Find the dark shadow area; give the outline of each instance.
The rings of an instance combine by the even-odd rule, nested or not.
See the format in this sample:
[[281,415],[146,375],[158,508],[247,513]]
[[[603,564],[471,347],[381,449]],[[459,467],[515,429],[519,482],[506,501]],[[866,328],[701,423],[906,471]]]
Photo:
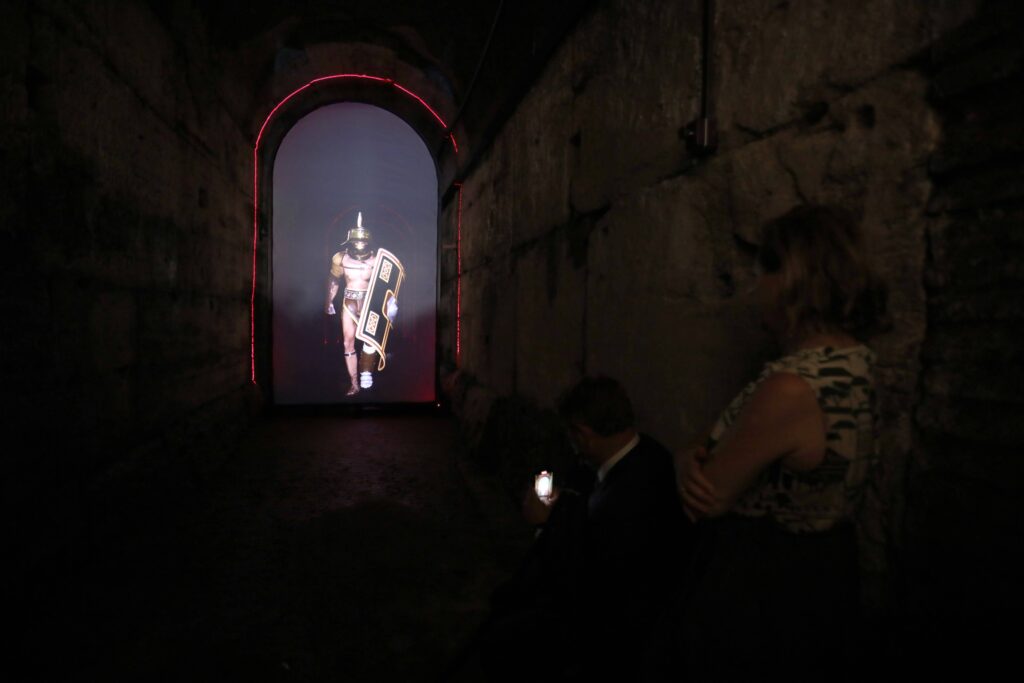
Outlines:
[[474,490],[464,484],[453,449],[454,425],[446,417],[277,417],[255,428],[206,490],[194,489],[175,507],[153,512],[138,499],[136,513],[147,522],[104,544],[81,544],[80,555],[34,579],[40,590],[23,594],[24,612],[34,617],[20,633],[21,657],[15,661],[16,680],[49,680],[69,676],[77,680],[349,680],[358,681],[431,680],[469,637],[483,615],[491,589],[513,568],[523,545],[522,529],[497,529],[479,509]]
[[1024,4],[991,1],[980,3],[976,16],[933,44],[928,54],[929,100],[942,125],[942,137],[928,164],[932,188],[928,212],[934,223],[928,234],[925,286],[928,298],[928,330],[921,354],[923,382],[913,411],[918,440],[903,492],[905,512],[899,546],[894,550],[891,651],[919,669],[943,673],[952,662],[976,670],[995,670],[1010,661],[1018,646],[1015,624],[1024,608],[1024,592],[1021,588],[1024,507],[1021,496],[1024,471],[1020,458],[1020,386],[1022,382],[1020,304],[1021,226],[1024,220],[1020,189],[1024,158],[1024,133],[1020,122],[1024,106]]

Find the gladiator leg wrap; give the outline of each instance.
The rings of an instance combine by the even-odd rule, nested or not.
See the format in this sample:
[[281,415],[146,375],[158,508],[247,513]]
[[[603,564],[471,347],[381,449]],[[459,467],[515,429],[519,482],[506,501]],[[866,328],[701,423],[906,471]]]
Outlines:
[[377,356],[376,352],[370,353],[363,352],[359,359],[359,370],[365,372],[370,372],[374,370],[376,363]]

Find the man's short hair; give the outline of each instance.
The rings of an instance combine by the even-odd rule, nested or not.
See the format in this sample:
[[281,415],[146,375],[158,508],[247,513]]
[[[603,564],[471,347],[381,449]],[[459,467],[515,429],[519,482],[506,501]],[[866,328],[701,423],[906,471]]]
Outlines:
[[607,436],[621,432],[633,426],[634,416],[631,403],[623,387],[615,380],[607,376],[583,377],[583,379],[561,396],[558,407],[559,415],[568,422],[579,422],[587,426],[600,436]]

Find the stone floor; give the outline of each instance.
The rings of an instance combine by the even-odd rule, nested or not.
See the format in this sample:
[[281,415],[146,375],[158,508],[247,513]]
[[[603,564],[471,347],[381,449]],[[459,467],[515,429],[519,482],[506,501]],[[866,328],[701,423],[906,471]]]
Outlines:
[[[453,449],[456,427],[451,419],[425,416],[375,416],[371,417],[277,417],[255,427],[202,494],[203,500],[176,523],[87,559],[74,587],[64,587],[70,606],[57,629],[79,645],[52,656],[70,658],[58,668],[84,673],[83,679],[154,680],[432,681],[469,638],[483,615],[490,590],[515,566],[529,540],[529,531],[512,522],[515,507],[478,475],[469,475]],[[18,670],[54,670],[53,661],[23,667]]]

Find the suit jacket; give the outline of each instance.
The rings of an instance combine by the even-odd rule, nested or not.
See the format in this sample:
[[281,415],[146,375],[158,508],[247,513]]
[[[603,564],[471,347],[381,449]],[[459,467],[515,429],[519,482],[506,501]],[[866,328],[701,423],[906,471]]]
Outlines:
[[610,470],[602,482],[596,484],[587,499],[587,511],[581,556],[579,610],[584,621],[583,629],[594,642],[614,641],[627,648],[641,647],[683,580],[692,542],[692,527],[683,512],[676,488],[671,454],[654,439],[641,434],[640,442]]
[[599,484],[591,467],[583,465],[563,478],[564,486],[547,522],[519,573],[504,589],[495,607],[506,615],[535,610],[560,623],[557,647],[571,678],[625,676],[640,659],[685,576],[694,532],[679,502],[670,452],[649,436],[641,435],[639,443],[609,471]]

